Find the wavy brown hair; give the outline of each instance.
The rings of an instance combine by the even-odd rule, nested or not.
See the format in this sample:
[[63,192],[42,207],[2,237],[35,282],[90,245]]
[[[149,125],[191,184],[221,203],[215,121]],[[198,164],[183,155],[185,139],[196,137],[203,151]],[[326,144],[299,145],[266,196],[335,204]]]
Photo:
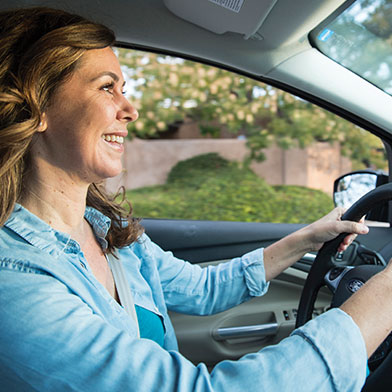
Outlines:
[[[58,86],[71,76],[83,54],[88,50],[105,48],[114,45],[115,39],[114,32],[105,26],[60,10],[38,7],[0,12],[0,226],[4,225],[23,191],[24,178],[28,170],[29,147],[40,124],[42,114],[45,110]],[[115,203],[116,198],[109,197],[101,184],[91,184],[88,190],[87,205],[94,207],[113,220],[107,238],[109,246],[108,251],[131,244],[141,235],[142,229],[138,221],[131,216],[131,208],[127,209],[123,203]]]

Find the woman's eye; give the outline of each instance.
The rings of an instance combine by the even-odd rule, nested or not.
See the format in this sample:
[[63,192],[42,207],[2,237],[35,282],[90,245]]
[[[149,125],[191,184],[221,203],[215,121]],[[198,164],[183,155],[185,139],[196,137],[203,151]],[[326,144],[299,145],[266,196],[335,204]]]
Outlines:
[[112,94],[113,92],[114,87],[114,83],[110,83],[108,84],[107,84],[103,86],[102,87],[101,89]]
[[[102,89],[102,90],[111,94],[114,94],[115,86],[115,84],[113,83],[108,83],[110,84],[106,84],[100,88]],[[121,92],[122,95],[126,95],[127,91],[124,89],[122,89]]]

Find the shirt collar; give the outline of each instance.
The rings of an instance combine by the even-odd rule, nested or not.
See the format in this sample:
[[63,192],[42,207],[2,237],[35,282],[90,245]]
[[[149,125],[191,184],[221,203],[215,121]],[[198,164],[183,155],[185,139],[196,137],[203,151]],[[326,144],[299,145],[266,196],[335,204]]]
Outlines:
[[[55,230],[49,225],[22,206],[17,203],[14,208],[13,212],[7,221],[4,226],[11,230],[21,237],[26,241],[32,245],[51,254],[56,257],[67,251],[78,251],[80,248],[76,241],[72,240],[69,234],[61,232]],[[86,207],[85,214],[85,218],[90,224],[98,241],[104,250],[107,248],[106,236],[111,224],[111,220],[106,216],[92,207]]]
[[103,250],[106,250],[108,246],[106,239],[106,237],[111,225],[111,219],[92,207],[87,206],[85,212],[85,218],[90,224],[93,230],[95,235]]

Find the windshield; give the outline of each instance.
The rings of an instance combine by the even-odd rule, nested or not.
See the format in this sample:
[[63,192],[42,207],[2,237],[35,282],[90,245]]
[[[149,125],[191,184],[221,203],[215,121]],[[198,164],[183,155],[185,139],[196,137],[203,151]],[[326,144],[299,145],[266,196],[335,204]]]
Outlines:
[[337,16],[312,32],[311,37],[313,43],[319,50],[332,59],[392,95],[392,0],[357,0]]

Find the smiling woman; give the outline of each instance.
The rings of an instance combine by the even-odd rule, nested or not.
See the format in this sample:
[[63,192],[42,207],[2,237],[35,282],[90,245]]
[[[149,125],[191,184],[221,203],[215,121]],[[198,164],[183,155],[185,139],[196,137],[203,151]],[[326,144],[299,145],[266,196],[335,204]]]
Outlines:
[[[112,49],[114,35],[108,28],[62,11],[41,8],[0,12],[0,146],[0,225],[0,370],[1,388],[8,391],[179,391],[289,390],[294,391],[360,390],[366,375],[366,358],[373,353],[392,326],[390,295],[380,301],[380,284],[389,294],[391,266],[375,277],[340,308],[332,309],[306,324],[278,345],[234,361],[220,361],[210,373],[205,363],[194,365],[179,353],[174,329],[168,311],[204,316],[224,311],[267,292],[269,282],[307,253],[319,250],[324,243],[342,234],[338,250],[343,252],[358,234],[367,234],[368,228],[361,223],[341,220],[343,211],[337,208],[321,219],[262,249],[257,249],[219,265],[202,268],[175,257],[151,241],[139,224],[119,205],[107,197],[100,182],[119,173],[127,124],[137,119],[138,113],[123,95],[124,80],[119,63]],[[386,317],[377,317],[381,305]],[[377,318],[377,326],[368,322],[373,318]]]
[[[1,37],[10,36],[14,39],[2,39],[0,49],[0,71],[1,93],[0,122],[2,130],[0,134],[0,176],[1,180],[0,205],[0,224],[4,223],[11,213],[17,200],[33,203],[43,197],[38,189],[26,190],[34,187],[33,183],[49,183],[37,177],[36,167],[42,167],[41,176],[61,179],[61,189],[55,191],[50,187],[41,190],[46,196],[68,194],[67,182],[81,181],[89,184],[87,195],[87,204],[109,215],[114,222],[108,235],[109,249],[132,241],[140,235],[141,229],[135,220],[129,218],[129,234],[117,229],[121,226],[119,219],[129,215],[108,197],[99,182],[108,175],[118,174],[121,169],[120,155],[123,149],[121,139],[127,135],[126,124],[137,118],[137,113],[123,95],[123,83],[122,74],[116,58],[110,47],[114,42],[114,33],[105,26],[88,21],[78,16],[51,9],[37,8],[2,13]],[[34,198],[28,202],[28,194]]]

